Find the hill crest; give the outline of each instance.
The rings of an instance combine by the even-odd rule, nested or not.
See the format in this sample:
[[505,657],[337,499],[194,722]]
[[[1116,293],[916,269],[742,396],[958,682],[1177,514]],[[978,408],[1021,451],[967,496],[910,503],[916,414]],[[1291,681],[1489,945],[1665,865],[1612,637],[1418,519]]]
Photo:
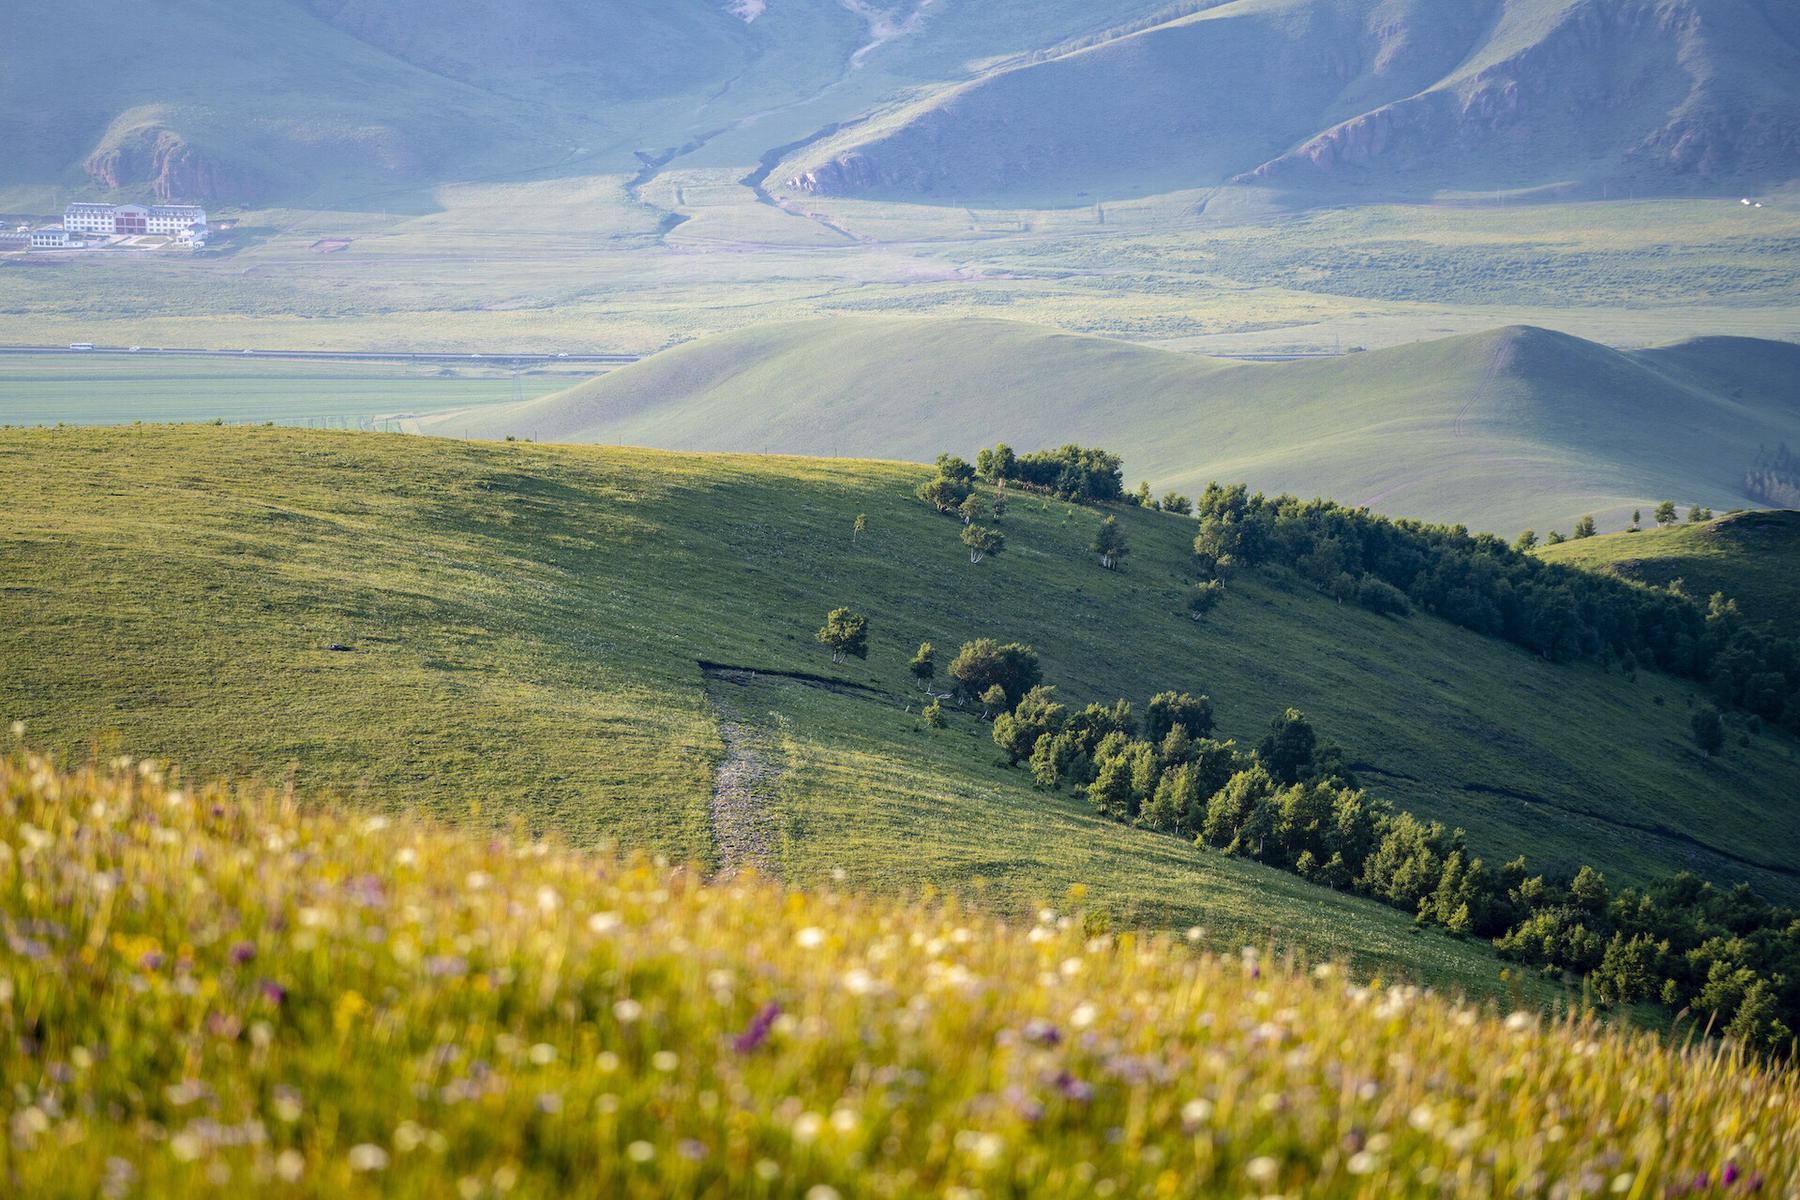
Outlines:
[[1523,325],[1317,361],[1250,363],[1209,359],[1001,320],[852,317],[765,325],[690,342],[570,390],[520,404],[419,421],[422,430],[453,436],[496,437],[921,460],[1002,440],[1026,450],[1071,440],[1103,444],[1125,456],[1129,474],[1163,488],[1196,490],[1210,479],[1243,479],[1264,490],[1334,495],[1347,503],[1504,533],[1568,526],[1589,511],[1622,528],[1631,511],[1668,495],[1721,509],[1754,503],[1741,488],[1761,446],[1800,441],[1800,347],[1757,341],[1624,352],[1558,332]]

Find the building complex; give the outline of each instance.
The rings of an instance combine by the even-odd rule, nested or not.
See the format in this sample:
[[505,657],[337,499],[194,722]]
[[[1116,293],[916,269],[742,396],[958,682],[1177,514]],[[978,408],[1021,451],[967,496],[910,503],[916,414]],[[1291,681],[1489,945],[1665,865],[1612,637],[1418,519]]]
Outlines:
[[205,209],[190,205],[115,205],[95,203],[74,203],[67,206],[62,227],[72,234],[130,235],[137,234],[175,235],[197,233],[205,229],[207,222]]

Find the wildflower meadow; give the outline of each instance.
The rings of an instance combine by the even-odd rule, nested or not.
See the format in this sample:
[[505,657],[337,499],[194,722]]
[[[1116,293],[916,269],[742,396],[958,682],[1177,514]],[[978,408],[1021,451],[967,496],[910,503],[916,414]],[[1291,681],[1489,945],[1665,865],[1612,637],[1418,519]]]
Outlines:
[[1006,922],[939,896],[908,902],[784,888],[749,876],[717,881],[664,862],[378,816],[269,791],[190,785],[152,763],[123,760],[79,770],[16,748],[0,756],[0,1194],[25,1197],[233,1196],[980,1197],[1023,1196],[1794,1196],[1800,1188],[1800,1078],[1727,1042],[1632,1031],[1580,1014],[1510,1013],[1249,948],[1219,954],[1202,937],[1106,931],[1083,917],[1079,888],[1025,921]]

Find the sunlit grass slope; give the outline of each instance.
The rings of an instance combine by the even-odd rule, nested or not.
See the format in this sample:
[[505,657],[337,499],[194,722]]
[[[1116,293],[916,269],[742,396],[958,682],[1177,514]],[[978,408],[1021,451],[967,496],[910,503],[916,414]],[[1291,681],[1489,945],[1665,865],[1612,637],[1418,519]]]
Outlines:
[[1684,593],[1704,599],[1717,592],[1735,601],[1746,615],[1790,628],[1800,615],[1800,512],[1780,510],[1734,514],[1697,524],[1685,524],[1569,541],[1539,549],[1544,559],[1606,572],[1657,586],[1667,586],[1679,580]]
[[[144,427],[0,432],[0,713],[25,719],[49,747],[154,752],[199,770],[356,791],[370,805],[492,818],[512,813],[586,843],[604,835],[706,861],[711,771],[722,750],[699,661],[834,675],[878,690],[818,698],[825,712],[793,722],[796,737],[861,748],[859,772],[895,780],[887,801],[872,800],[855,827],[872,838],[844,868],[904,859],[935,832],[943,858],[1032,891],[1083,881],[1118,898],[1138,884],[1127,855],[1102,879],[1071,865],[1090,854],[1098,822],[1072,797],[1033,792],[1024,773],[998,767],[985,728],[964,717],[937,743],[920,731],[905,659],[926,639],[948,654],[970,637],[1018,638],[1040,648],[1046,677],[1076,703],[1182,687],[1212,694],[1226,735],[1254,740],[1272,715],[1298,704],[1360,763],[1370,785],[1404,805],[1462,826],[1490,860],[1525,852],[1549,868],[1591,863],[1633,878],[1684,868],[1791,894],[1800,835],[1790,804],[1800,784],[1796,744],[1771,732],[1710,762],[1695,751],[1687,724],[1696,693],[1672,679],[1550,664],[1422,615],[1401,623],[1331,602],[1296,581],[1243,573],[1204,624],[1185,617],[1192,525],[1165,513],[1121,512],[1135,550],[1124,572],[1102,572],[1086,550],[1099,516],[1058,502],[1021,501],[1006,516],[1007,553],[972,568],[951,524],[911,497],[926,469],[906,464],[455,442],[280,428]],[[873,629],[869,661],[835,669],[812,638],[826,610],[846,603],[868,613]],[[1184,924],[1207,901],[1198,876],[1193,892],[1159,890],[1155,902]],[[1014,856],[992,855],[994,823],[1042,835]],[[1217,859],[1142,832],[1131,841],[1208,865]],[[851,545],[855,514],[868,513],[871,533]],[[789,777],[805,807],[805,771]]]
[[1632,510],[1668,496],[1721,509],[1749,504],[1742,475],[1764,447],[1800,439],[1800,346],[1756,339],[1711,339],[1631,354],[1544,329],[1518,326],[1320,361],[1227,363],[1006,321],[890,318],[844,318],[761,326],[684,345],[556,396],[424,422],[446,433],[811,454],[861,454],[917,460],[1006,439],[1022,450],[1079,439],[1123,452],[1131,477],[1194,491],[1212,479],[1233,480],[1511,535],[1526,526],[1568,528],[1585,512],[1621,528]]
[[350,423],[498,403],[565,389],[577,378],[573,373],[535,371],[517,376],[506,370],[464,366],[419,368],[397,363],[345,363],[239,358],[169,359],[73,354],[0,357],[0,424],[109,424],[134,422],[265,421],[303,425]]
[[171,787],[147,764],[72,775],[11,748],[0,756],[0,911],[12,956],[0,982],[1,1169],[12,1194],[47,1198],[103,1195],[889,1197],[912,1195],[1660,1196],[1698,1184],[1701,1193],[1784,1195],[1800,1184],[1800,1079],[1715,1042],[1674,1049],[1651,1034],[1483,1008],[1331,968],[1233,952],[1215,957],[1176,938],[1096,931],[1076,897],[1011,925],[953,905],[912,905],[827,891],[786,892],[748,878],[717,885],[651,863],[299,804],[263,792]]

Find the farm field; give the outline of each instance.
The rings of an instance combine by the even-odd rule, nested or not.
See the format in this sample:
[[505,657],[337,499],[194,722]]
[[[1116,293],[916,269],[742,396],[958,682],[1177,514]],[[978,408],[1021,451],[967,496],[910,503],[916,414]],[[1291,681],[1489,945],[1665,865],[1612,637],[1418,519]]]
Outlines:
[[[1212,694],[1225,736],[1254,741],[1271,717],[1294,704],[1350,755],[1371,788],[1405,808],[1461,826],[1490,862],[1525,853],[1547,870],[1589,862],[1626,881],[1686,868],[1783,896],[1798,894],[1785,806],[1800,784],[1800,744],[1771,731],[1713,760],[1696,752],[1688,727],[1698,690],[1675,679],[1545,661],[1422,615],[1402,622],[1339,605],[1291,577],[1245,573],[1205,623],[1183,615],[1193,527],[1171,514],[1120,512],[1136,550],[1126,572],[1102,572],[1086,552],[1097,514],[1055,501],[1021,503],[1007,516],[1007,553],[973,568],[949,523],[911,498],[924,469],[904,464],[442,441],[406,436],[275,429],[139,427],[0,434],[0,567],[13,620],[0,633],[0,711],[22,719],[47,749],[158,754],[200,773],[282,780],[344,792],[374,807],[468,819],[470,794],[481,796],[480,819],[710,860],[713,768],[723,754],[717,704],[699,664],[818,673],[874,692],[790,699],[795,754],[882,780],[840,856],[827,814],[848,801],[798,768],[787,773],[825,841],[797,852],[788,869],[810,873],[830,864],[912,885],[901,864],[915,856],[920,813],[939,831],[940,869],[1015,898],[1085,881],[1103,901],[1193,924],[1209,906],[1204,893],[1161,892],[1131,855],[1093,857],[1109,838],[1166,861],[1211,861],[1173,838],[1115,829],[1076,836],[1095,821],[996,762],[983,725],[960,715],[944,735],[922,734],[905,658],[925,639],[946,653],[975,636],[1025,640],[1040,649],[1046,677],[1074,704],[1181,688]],[[846,603],[869,613],[875,631],[869,661],[834,669],[812,636],[826,611]],[[1042,854],[995,855],[994,812],[1012,812]],[[852,547],[850,524],[867,513],[871,532]],[[1113,864],[1076,881],[1072,861]]]
[[347,364],[270,360],[132,358],[76,354],[0,356],[0,425],[90,425],[219,421],[325,426],[364,425],[452,409],[474,408],[552,393],[586,376],[547,369],[513,373],[501,369],[370,363]]

